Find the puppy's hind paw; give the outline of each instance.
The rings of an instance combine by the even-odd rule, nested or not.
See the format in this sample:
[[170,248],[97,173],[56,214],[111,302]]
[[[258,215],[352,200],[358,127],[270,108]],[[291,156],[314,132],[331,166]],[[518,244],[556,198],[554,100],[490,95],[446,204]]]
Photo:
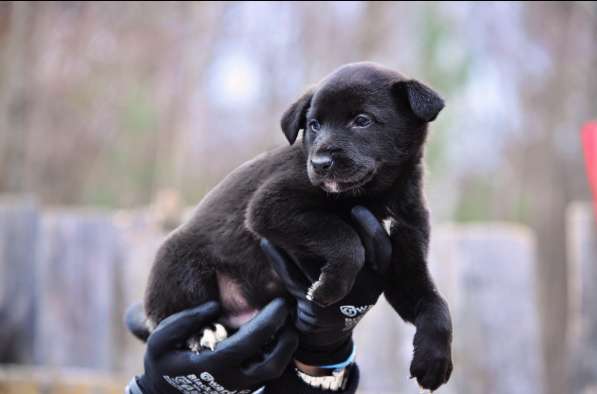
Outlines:
[[193,337],[188,341],[188,345],[191,350],[197,353],[208,350],[214,351],[217,343],[221,342],[227,338],[228,336],[226,329],[220,323],[215,323],[212,328],[205,328],[202,333],[200,337]]

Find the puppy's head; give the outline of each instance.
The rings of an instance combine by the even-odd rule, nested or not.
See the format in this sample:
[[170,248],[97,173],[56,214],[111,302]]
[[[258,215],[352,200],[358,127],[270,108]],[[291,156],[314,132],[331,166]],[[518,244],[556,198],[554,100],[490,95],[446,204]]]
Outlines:
[[390,172],[396,173],[397,167],[414,158],[420,157],[427,130],[427,123],[433,121],[444,106],[444,102],[432,89],[413,79],[408,79],[396,72],[372,63],[354,63],[341,67],[303,95],[284,114],[280,124],[290,144],[294,143],[300,130],[304,130],[303,144],[307,160],[308,175],[312,183],[331,193],[338,193],[361,190],[381,179],[391,183]]

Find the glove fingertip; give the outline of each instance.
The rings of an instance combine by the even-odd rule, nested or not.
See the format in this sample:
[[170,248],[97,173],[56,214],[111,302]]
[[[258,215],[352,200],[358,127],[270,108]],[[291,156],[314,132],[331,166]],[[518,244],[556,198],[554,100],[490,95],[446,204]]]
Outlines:
[[361,228],[365,233],[368,236],[375,239],[377,234],[380,229],[383,230],[383,228],[381,224],[371,211],[366,208],[362,206],[354,206],[351,211],[351,215],[353,219]]
[[260,241],[260,245],[261,249],[265,252],[268,252],[272,247],[271,243],[266,239],[265,238],[261,238]]
[[370,262],[371,266],[373,270],[381,273],[385,272],[390,263],[392,255],[392,246],[388,235],[383,226],[370,210],[362,206],[354,206],[351,211],[351,216],[359,228],[362,237],[367,237],[368,240],[363,239],[364,244],[373,250],[371,251],[375,257]]
[[381,273],[385,272],[390,265],[392,257],[392,246],[389,238],[387,234],[384,229],[380,229],[383,231],[383,234],[377,234],[375,238],[375,242],[377,247],[378,254],[378,258],[376,264],[376,269]]
[[351,210],[351,217],[355,220],[360,223],[367,217],[370,212],[367,208],[363,207],[364,206],[356,205],[358,206],[354,206]]
[[129,306],[126,311],[123,318],[124,323],[127,328],[135,337],[144,342],[146,342],[150,334],[147,324],[146,325],[147,318],[145,314],[143,303],[139,302]]
[[265,253],[269,260],[275,263],[282,261],[284,259],[282,255],[278,249],[268,240],[264,238],[261,238],[260,243],[260,247],[264,253]]
[[280,297],[273,299],[268,305],[269,312],[271,315],[275,315],[277,316],[279,315],[284,318],[289,314],[290,310],[288,305],[285,299],[281,297]]
[[260,241],[260,247],[267,258],[270,262],[277,273],[285,279],[289,276],[288,269],[286,266],[284,257],[281,253],[268,239],[262,238]]

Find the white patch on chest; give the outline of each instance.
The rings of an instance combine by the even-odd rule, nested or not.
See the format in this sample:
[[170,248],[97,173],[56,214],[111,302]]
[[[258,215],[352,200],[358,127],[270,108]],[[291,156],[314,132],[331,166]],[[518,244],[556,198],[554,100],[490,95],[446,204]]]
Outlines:
[[332,193],[339,193],[340,191],[339,184],[336,182],[331,181],[327,181],[323,183],[325,190]]

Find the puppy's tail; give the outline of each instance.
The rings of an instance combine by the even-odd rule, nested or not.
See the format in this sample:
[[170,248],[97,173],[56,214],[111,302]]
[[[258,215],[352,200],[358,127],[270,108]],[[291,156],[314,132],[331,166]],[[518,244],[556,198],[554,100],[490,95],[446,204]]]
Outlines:
[[138,302],[131,305],[126,311],[124,315],[124,322],[127,328],[135,337],[144,342],[146,342],[148,337],[149,337],[150,333],[147,323],[147,319],[142,302]]

